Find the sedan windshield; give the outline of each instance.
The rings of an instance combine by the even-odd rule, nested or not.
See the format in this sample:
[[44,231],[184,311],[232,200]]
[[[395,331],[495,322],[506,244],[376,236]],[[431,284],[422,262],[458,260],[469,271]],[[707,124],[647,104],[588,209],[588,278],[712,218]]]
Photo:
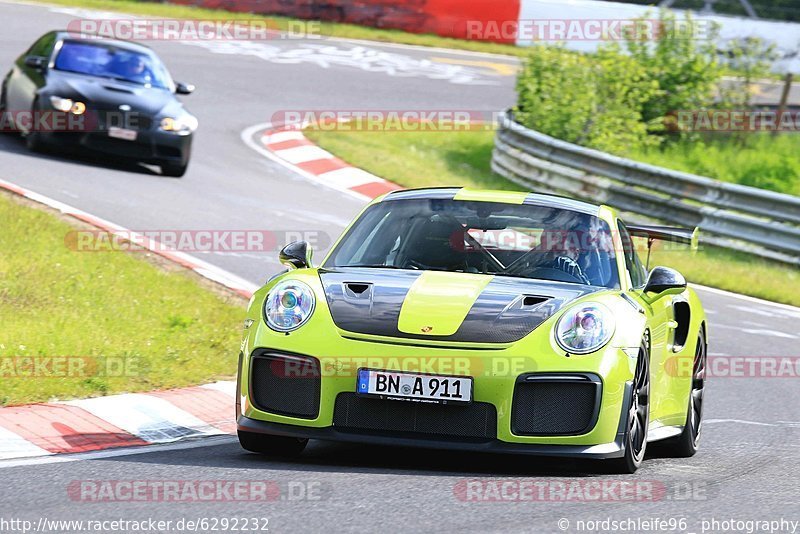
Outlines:
[[169,76],[165,67],[155,56],[134,51],[106,45],[81,42],[65,41],[56,57],[54,66],[57,70],[108,78],[150,87],[169,89],[171,85]]
[[382,202],[370,207],[345,235],[324,266],[328,268],[346,267],[385,268],[476,273],[549,280],[613,288],[619,284],[612,238],[608,224],[597,216],[561,208],[488,202],[474,202],[434,199],[408,199]]

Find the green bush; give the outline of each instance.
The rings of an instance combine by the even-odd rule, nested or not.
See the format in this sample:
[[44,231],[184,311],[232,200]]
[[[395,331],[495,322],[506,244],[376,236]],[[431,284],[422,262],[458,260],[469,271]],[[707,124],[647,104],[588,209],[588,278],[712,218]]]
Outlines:
[[[724,72],[717,60],[714,40],[717,32],[716,27],[701,33],[701,27],[695,31],[691,29],[695,23],[689,14],[680,22],[672,12],[662,10],[659,15],[659,22],[663,30],[655,41],[651,40],[630,38],[625,41],[624,49],[643,71],[656,88],[642,104],[641,113],[651,132],[658,133],[665,131],[664,119],[675,111],[706,109],[713,105],[716,88]],[[622,48],[617,45],[610,45],[614,49]]]
[[654,140],[647,136],[647,128],[640,111],[644,102],[652,98],[656,87],[648,78],[644,70],[632,59],[616,51],[607,49],[591,55],[576,54],[559,47],[535,47],[528,57],[517,83],[519,99],[515,112],[516,119],[525,125],[561,139],[611,152],[624,152],[632,147],[641,148],[654,144]]

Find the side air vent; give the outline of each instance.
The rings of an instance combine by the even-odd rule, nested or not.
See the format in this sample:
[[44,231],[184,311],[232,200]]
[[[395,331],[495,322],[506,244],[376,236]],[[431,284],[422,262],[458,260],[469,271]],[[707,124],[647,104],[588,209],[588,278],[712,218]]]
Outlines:
[[356,297],[368,294],[373,284],[361,283],[349,283],[345,283],[345,288],[347,292],[352,296],[356,296]]
[[546,297],[534,296],[524,295],[522,303],[523,307],[530,307],[538,305],[550,299]]
[[682,350],[686,343],[688,336],[690,321],[690,307],[688,303],[682,300],[674,301],[673,308],[674,318],[678,326],[674,329],[673,352],[678,352]]

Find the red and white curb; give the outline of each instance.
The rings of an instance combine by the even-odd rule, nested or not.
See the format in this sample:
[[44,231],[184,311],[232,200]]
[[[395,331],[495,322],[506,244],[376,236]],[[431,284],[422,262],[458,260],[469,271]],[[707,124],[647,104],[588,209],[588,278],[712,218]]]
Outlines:
[[402,189],[399,185],[351,165],[316,145],[304,136],[302,131],[308,124],[295,124],[275,126],[270,123],[264,123],[246,129],[241,135],[244,142],[260,153],[315,183],[334,189],[359,199],[369,201],[386,193]]
[[235,432],[234,411],[235,382],[227,381],[193,387],[145,393],[136,393],[69,401],[0,408],[0,460],[37,457],[66,453],[80,453],[115,448],[174,442],[185,438],[231,434]]

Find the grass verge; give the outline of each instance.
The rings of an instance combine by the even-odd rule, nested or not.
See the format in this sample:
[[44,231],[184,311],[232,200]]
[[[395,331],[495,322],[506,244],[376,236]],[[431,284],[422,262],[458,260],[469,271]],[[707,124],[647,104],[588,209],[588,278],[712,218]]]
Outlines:
[[[257,15],[250,13],[239,13],[216,9],[210,9],[187,5],[178,5],[130,0],[34,0],[42,3],[82,8],[119,12],[152,17],[178,19],[234,20],[269,20],[272,27],[282,30],[299,27],[290,25],[298,19],[269,15]],[[511,45],[496,43],[471,41],[442,37],[431,34],[416,34],[398,30],[373,28],[350,24],[321,21],[313,28],[322,36],[335,37],[445,48],[515,56],[524,56],[527,50]]]
[[244,301],[176,266],[146,253],[76,252],[65,246],[65,237],[70,230],[92,228],[57,216],[53,211],[6,193],[0,193],[0,318],[0,405],[6,405],[185,386],[234,376]]
[[[326,131],[307,130],[306,135],[325,149],[354,165],[406,187],[449,186],[519,190],[523,188],[491,172],[490,163],[494,132],[488,131],[449,132],[411,132],[393,133]],[[696,254],[671,250],[654,250],[650,265],[668,265],[680,270],[689,281],[770,300],[800,306],[800,272],[795,268],[767,261],[744,253],[711,247],[705,247]]]
[[765,189],[787,194],[800,195],[800,160],[797,156],[800,151],[800,136],[788,132],[775,136],[768,133],[754,133],[741,138],[722,134],[708,135],[704,141],[682,141],[666,144],[662,147],[634,152],[624,155],[630,158],[673,169],[709,177],[727,182]]

